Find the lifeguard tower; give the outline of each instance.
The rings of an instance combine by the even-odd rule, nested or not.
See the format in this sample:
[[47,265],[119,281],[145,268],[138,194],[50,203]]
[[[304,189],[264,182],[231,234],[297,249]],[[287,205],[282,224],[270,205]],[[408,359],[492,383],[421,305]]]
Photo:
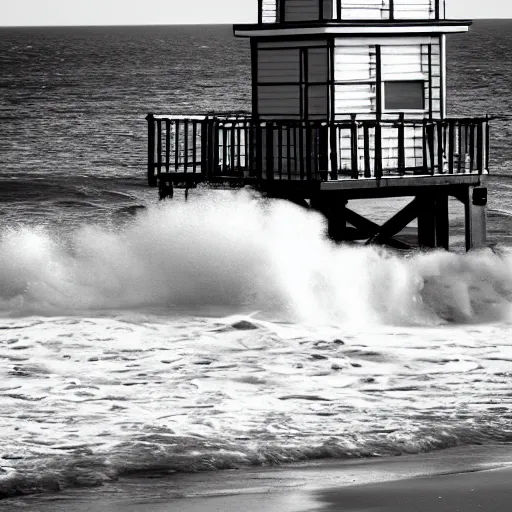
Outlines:
[[[450,195],[462,202],[465,208],[467,250],[484,245],[486,236],[485,215],[487,192],[483,181],[489,165],[489,117],[449,118],[446,109],[446,35],[468,31],[471,21],[446,19],[444,0],[258,0],[258,24],[234,25],[234,36],[248,38],[251,46],[252,70],[252,115],[210,115],[191,117],[148,115],[148,179],[150,185],[159,187],[161,197],[170,196],[175,186],[193,187],[198,183],[227,183],[233,186],[254,185],[272,196],[291,200],[319,210],[327,216],[330,236],[337,240],[361,240],[404,248],[408,245],[393,237],[413,220],[418,219],[418,246],[449,248],[448,202]],[[413,198],[407,206],[380,226],[350,209],[350,200],[401,196]]]

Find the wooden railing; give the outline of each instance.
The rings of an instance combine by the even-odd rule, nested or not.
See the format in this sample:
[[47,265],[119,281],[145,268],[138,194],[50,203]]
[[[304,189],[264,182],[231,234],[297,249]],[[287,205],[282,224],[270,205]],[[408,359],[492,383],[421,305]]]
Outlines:
[[[311,19],[302,21],[341,21],[358,19],[385,20],[416,19],[421,20],[441,20],[445,18],[445,0],[420,0],[412,3],[399,0],[310,0],[310,5],[306,6],[311,10]],[[291,11],[286,5],[286,0],[259,0],[258,13],[258,23],[281,23],[296,22],[300,17],[300,12],[296,13]]]
[[228,181],[256,182],[266,180],[324,181],[346,179],[379,179],[386,176],[430,175],[467,173],[487,173],[489,166],[489,117],[436,120],[405,120],[403,116],[393,121],[360,120],[354,115],[350,120],[331,123],[316,121],[280,120],[255,121],[247,117],[179,116],[157,116],[150,114],[148,118],[148,180],[150,185],[156,186],[160,177],[165,176],[166,180],[187,185],[203,182]]

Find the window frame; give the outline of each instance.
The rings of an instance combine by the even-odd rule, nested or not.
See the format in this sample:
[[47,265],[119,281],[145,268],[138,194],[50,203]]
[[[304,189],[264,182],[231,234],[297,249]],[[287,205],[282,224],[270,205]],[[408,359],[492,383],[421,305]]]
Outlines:
[[[391,79],[387,79],[383,75],[381,84],[382,112],[384,114],[394,114],[398,113],[415,114],[423,114],[429,110],[428,102],[426,96],[426,86],[428,86],[428,78],[422,73],[415,73],[399,76],[395,76]],[[390,108],[391,109],[386,108],[386,83],[402,83],[406,82],[417,83],[422,83],[423,87],[423,94],[422,96],[423,108],[404,108],[400,109]]]

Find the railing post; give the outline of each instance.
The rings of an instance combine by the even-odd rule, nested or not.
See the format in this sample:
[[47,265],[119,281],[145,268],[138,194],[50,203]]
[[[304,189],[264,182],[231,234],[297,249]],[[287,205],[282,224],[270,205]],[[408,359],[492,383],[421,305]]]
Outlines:
[[382,134],[381,123],[378,119],[375,126],[375,179],[381,179],[383,174],[382,151]]
[[351,134],[351,179],[359,179],[358,150],[358,127],[356,121],[356,115],[352,113],[351,118],[350,132]]
[[165,125],[166,129],[166,139],[165,158],[165,162],[166,172],[169,173],[170,171],[170,149],[171,145],[170,138],[170,131],[171,123],[170,119],[166,119]]
[[[444,163],[445,149],[443,145],[444,140],[443,123],[442,121],[437,121],[437,142],[438,150],[437,148],[438,154],[438,174],[444,174]],[[434,167],[434,162],[433,165]]]
[[272,180],[274,179],[274,136],[273,132],[274,130],[274,126],[273,122],[267,122],[265,127],[266,131],[266,173],[267,179]]
[[212,124],[212,146],[213,156],[210,171],[210,176],[218,176],[221,174],[220,163],[220,121],[217,119],[213,119]]
[[[423,163],[422,167],[423,169],[423,173],[426,174],[429,172],[429,165],[428,167],[429,157],[427,139],[427,119],[423,119],[422,126],[422,151]],[[433,166],[433,161],[432,164]]]
[[255,153],[256,153],[255,163],[256,169],[255,168],[257,178],[262,179],[263,171],[263,131],[262,124],[259,120],[255,126],[256,134],[255,132],[256,145],[256,149]]
[[158,119],[156,123],[157,125],[157,175],[160,176],[162,168],[162,120]]
[[405,175],[405,116],[402,112],[399,117],[398,132],[398,170],[400,175]]
[[183,127],[184,126],[183,130],[184,134],[184,156],[183,160],[184,172],[186,173],[188,170],[188,163],[189,141],[189,121],[185,119]]
[[209,162],[209,140],[210,142],[209,133],[209,127],[210,123],[208,119],[206,118],[201,121],[201,152],[200,156],[201,160],[201,173],[204,179],[208,175]]
[[435,169],[436,163],[435,154],[436,150],[435,145],[435,136],[436,128],[435,124],[429,121],[427,124],[427,128],[426,132],[427,138],[427,143],[429,150],[429,157],[431,166],[430,169],[430,174],[433,175],[435,174]]
[[364,178],[371,178],[371,164],[370,141],[370,128],[368,122],[363,122],[364,154]]
[[148,156],[147,167],[148,185],[151,187],[156,187],[158,183],[157,177],[155,175],[155,129],[154,114],[149,113],[146,118],[148,125]]
[[312,139],[311,135],[312,125],[307,120],[304,124],[305,128],[305,141],[306,147],[305,151],[306,163],[306,178],[309,182],[312,178],[312,160],[313,156]]
[[448,121],[448,126],[449,134],[448,132],[449,144],[449,152],[448,156],[449,168],[449,174],[453,174],[454,172],[454,152],[455,140],[454,125],[452,121]]
[[485,128],[486,132],[485,139],[485,169],[488,173],[489,172],[490,162],[490,124],[489,117],[490,116],[486,115]]
[[483,152],[484,146],[483,121],[479,120],[477,127],[477,167],[479,174],[482,174],[484,162],[484,156]]
[[334,123],[330,123],[329,126],[330,150],[330,164],[331,162],[330,176],[331,180],[337,180],[338,178],[338,136],[337,138],[338,130],[338,126]]

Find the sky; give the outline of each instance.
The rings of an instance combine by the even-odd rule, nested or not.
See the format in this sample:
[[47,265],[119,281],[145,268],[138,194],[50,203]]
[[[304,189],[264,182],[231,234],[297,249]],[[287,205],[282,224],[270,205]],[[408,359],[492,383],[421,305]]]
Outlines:
[[[106,25],[208,23],[254,23],[257,18],[257,0],[0,0],[0,26],[51,25]],[[451,18],[512,18],[512,3],[508,0],[447,0],[447,16]]]

